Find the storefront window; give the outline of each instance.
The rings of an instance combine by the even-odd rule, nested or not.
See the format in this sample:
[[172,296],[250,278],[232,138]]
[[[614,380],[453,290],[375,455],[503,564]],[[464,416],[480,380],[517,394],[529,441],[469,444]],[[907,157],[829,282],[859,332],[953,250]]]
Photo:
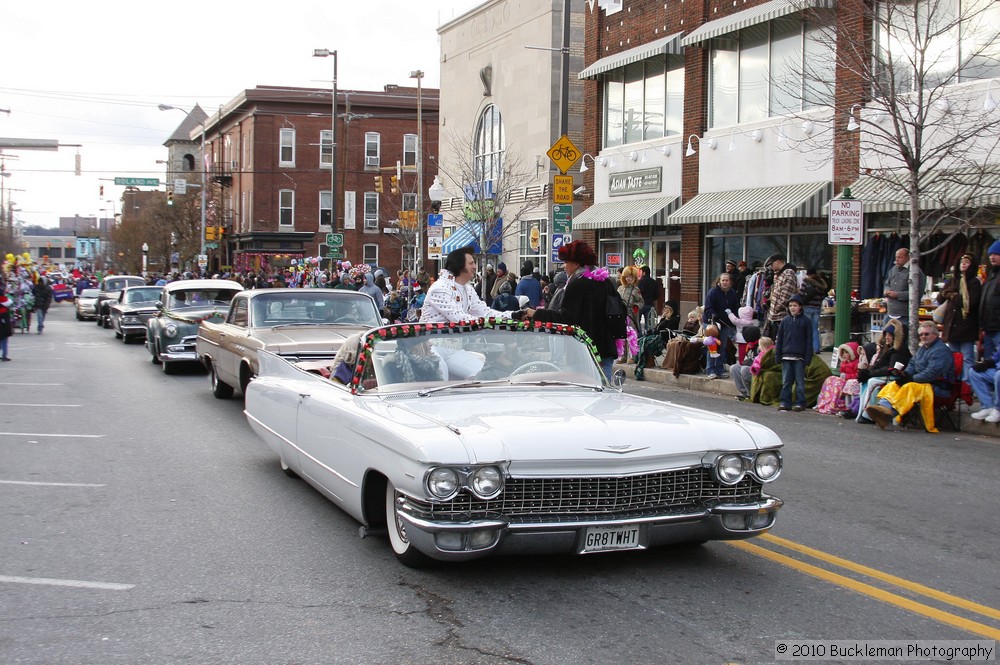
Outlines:
[[744,236],[732,236],[730,237],[711,237],[707,239],[706,266],[706,271],[709,284],[713,284],[716,278],[725,268],[725,261],[730,259],[738,262],[743,259]]
[[545,220],[523,220],[520,227],[519,248],[520,263],[518,270],[525,260],[531,260],[540,273],[546,273],[548,264],[546,253],[548,245]]
[[817,234],[791,235],[790,261],[799,269],[814,268],[819,271],[830,271],[832,267],[833,246],[828,243],[828,234]]

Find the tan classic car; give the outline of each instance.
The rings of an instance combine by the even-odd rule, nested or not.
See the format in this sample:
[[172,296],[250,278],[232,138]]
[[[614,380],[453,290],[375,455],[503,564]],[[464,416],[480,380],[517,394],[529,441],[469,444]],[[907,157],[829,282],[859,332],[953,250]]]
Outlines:
[[203,321],[199,327],[196,348],[197,357],[209,371],[213,394],[220,399],[230,399],[237,385],[244,393],[249,382],[258,374],[258,351],[263,349],[294,361],[332,359],[348,336],[383,324],[373,299],[368,295],[348,290],[287,288],[283,289],[259,289],[240,292],[233,299],[223,322]]

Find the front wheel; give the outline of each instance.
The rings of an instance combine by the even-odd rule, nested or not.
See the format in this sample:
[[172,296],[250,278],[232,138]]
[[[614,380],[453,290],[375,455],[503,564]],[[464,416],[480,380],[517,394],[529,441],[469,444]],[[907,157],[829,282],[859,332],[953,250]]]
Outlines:
[[433,561],[414,547],[407,538],[405,524],[397,514],[395,504],[399,494],[395,489],[391,482],[387,482],[385,502],[387,527],[390,543],[397,559],[406,566],[415,568],[429,565]]

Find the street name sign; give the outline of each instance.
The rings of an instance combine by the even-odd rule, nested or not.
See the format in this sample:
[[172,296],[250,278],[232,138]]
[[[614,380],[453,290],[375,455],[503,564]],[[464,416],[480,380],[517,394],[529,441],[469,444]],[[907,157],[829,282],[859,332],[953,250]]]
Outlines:
[[834,245],[862,245],[864,235],[863,212],[863,201],[855,199],[830,199],[829,204],[829,222],[828,243]]
[[159,178],[143,178],[121,177],[114,177],[114,185],[125,186],[141,186],[158,187],[160,183]]

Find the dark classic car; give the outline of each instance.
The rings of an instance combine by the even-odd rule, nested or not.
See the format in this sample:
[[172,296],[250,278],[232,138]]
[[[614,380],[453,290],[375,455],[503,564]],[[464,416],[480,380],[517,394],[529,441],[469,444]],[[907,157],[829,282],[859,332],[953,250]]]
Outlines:
[[151,285],[125,288],[120,294],[118,300],[110,305],[109,317],[116,336],[127,344],[133,339],[145,336],[148,319],[158,311],[156,305],[164,288]]
[[97,324],[105,328],[111,328],[110,315],[110,306],[112,302],[117,300],[122,290],[129,287],[145,285],[145,280],[142,276],[124,275],[110,275],[103,278],[101,282],[100,291],[95,307]]
[[234,297],[225,320],[217,322],[210,320],[203,321],[199,327],[196,348],[197,356],[210,372],[213,394],[220,399],[228,399],[237,385],[243,392],[258,370],[258,351],[265,350],[294,359],[333,359],[345,338],[383,323],[373,299],[365,294],[347,290],[289,288],[285,289],[260,289],[241,292]]
[[408,566],[432,560],[460,561],[498,554],[578,554],[645,549],[668,544],[751,538],[769,531],[783,502],[766,491],[782,472],[782,442],[773,431],[750,420],[625,394],[620,388],[625,374],[619,370],[613,383],[606,381],[590,339],[579,329],[561,324],[484,320],[456,324],[398,324],[374,329],[346,340],[329,372],[310,361],[296,361],[261,350],[259,375],[247,386],[245,413],[252,428],[272,449],[286,473],[299,476],[373,532],[386,531],[393,552]]
[[210,279],[172,281],[164,287],[157,308],[158,312],[147,321],[146,348],[150,352],[153,364],[162,364],[163,373],[172,374],[179,364],[198,363],[195,350],[198,328],[202,321],[211,319],[222,320],[229,308],[230,302],[235,294],[243,290],[243,286],[235,281]]

